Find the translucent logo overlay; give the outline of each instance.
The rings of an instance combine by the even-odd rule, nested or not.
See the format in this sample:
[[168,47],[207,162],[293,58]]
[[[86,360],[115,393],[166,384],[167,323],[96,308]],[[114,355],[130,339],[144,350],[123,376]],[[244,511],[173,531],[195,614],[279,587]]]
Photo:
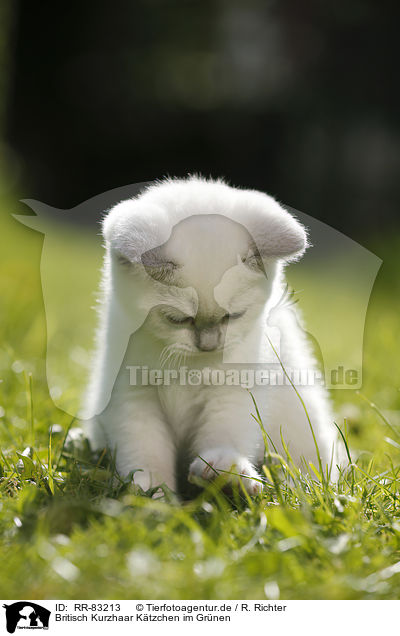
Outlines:
[[[68,210],[57,209],[35,200],[24,200],[36,215],[16,215],[19,222],[44,235],[40,268],[47,329],[47,346],[46,367],[49,390],[55,405],[73,416],[82,416],[81,408],[92,368],[97,318],[96,309],[104,251],[101,222],[107,210],[119,202],[138,195],[148,184],[139,183],[105,192]],[[296,384],[323,384],[329,389],[360,389],[362,384],[363,340],[368,305],[375,279],[382,262],[378,257],[350,238],[326,224],[304,213],[285,206],[308,230],[311,246],[300,261],[288,265],[285,270],[289,296],[297,301],[291,310],[310,341],[319,364],[318,371],[303,369],[286,370]],[[192,386],[204,382],[214,384],[226,383],[248,389],[256,385],[271,384],[278,386],[287,382],[287,376],[279,366],[280,337],[279,326],[270,321],[267,332],[272,346],[266,353],[266,361],[270,366],[269,372],[254,369],[252,360],[230,360],[227,355],[225,373],[208,373],[201,367],[184,371],[184,363],[168,370],[165,363],[154,369],[145,369],[139,360],[123,360],[130,339],[146,320],[148,308],[137,313],[125,336],[126,346],[120,351],[114,377],[123,365],[126,373],[126,383],[133,384],[185,383]],[[60,252],[66,264],[60,269]],[[105,397],[105,407],[110,396]]]

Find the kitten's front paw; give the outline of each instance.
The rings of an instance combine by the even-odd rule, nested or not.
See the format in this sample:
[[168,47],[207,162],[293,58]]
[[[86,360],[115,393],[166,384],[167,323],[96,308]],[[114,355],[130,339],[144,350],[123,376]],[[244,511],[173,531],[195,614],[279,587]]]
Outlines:
[[161,486],[166,485],[171,491],[175,492],[175,481],[172,475],[165,477],[158,473],[147,471],[149,470],[135,470],[133,477],[133,482],[134,486],[138,486],[142,491],[147,492],[149,489],[159,487],[157,491],[153,493],[152,497],[155,498],[162,497],[164,494]]
[[201,485],[205,481],[209,481],[216,478],[220,474],[224,475],[228,483],[236,483],[240,480],[248,493],[253,496],[262,492],[263,484],[259,481],[260,477],[250,461],[244,457],[239,456],[234,450],[224,449],[214,449],[200,454],[190,465],[188,479],[190,483]]

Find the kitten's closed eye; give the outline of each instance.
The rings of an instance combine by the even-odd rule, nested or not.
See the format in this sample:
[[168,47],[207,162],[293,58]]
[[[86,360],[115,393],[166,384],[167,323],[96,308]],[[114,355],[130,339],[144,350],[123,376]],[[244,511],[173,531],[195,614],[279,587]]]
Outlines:
[[183,325],[190,325],[194,324],[194,318],[190,316],[177,316],[166,314],[164,314],[168,321],[172,323],[172,324]]
[[228,313],[224,315],[223,320],[236,319],[240,318],[245,315],[245,314],[247,310],[245,310],[238,312]]
[[[191,316],[183,315],[185,314],[179,315],[162,312],[166,319],[171,323],[176,325],[193,326],[195,323],[195,318]],[[225,322],[231,319],[237,319],[241,317],[245,314],[247,310],[244,310],[240,312],[227,313],[221,318],[221,322]]]

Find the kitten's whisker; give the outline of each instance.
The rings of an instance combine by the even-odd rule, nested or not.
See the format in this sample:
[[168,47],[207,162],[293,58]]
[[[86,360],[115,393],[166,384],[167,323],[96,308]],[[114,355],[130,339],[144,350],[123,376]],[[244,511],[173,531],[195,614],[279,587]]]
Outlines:
[[168,361],[173,354],[173,350],[175,346],[175,345],[172,344],[165,346],[161,353],[159,359],[161,368],[165,367]]
[[171,344],[164,347],[159,357],[160,365],[163,370],[168,364],[168,368],[180,367],[185,360],[190,350],[186,346],[182,345],[175,344]]

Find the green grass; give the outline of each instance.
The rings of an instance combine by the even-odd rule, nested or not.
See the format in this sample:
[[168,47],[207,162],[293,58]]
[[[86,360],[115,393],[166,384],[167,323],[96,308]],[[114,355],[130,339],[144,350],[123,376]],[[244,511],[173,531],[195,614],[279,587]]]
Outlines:
[[[39,264],[42,236],[5,217],[1,232],[0,313],[0,429],[1,445],[0,466],[1,598],[58,598],[167,598],[187,599],[228,598],[342,599],[399,598],[400,590],[400,512],[399,508],[400,430],[395,411],[400,410],[398,318],[400,309],[398,250],[400,237],[377,241],[375,251],[385,260],[372,297],[366,325],[363,392],[367,400],[351,391],[333,391],[338,423],[347,441],[351,462],[335,488],[320,478],[318,466],[313,478],[300,475],[287,456],[274,465],[266,456],[265,493],[252,501],[239,490],[226,496],[217,482],[182,503],[169,491],[158,501],[138,494],[130,482],[115,478],[111,457],[94,457],[83,441],[72,448],[63,444],[72,418],[54,406],[47,387],[45,360],[46,346],[45,317],[40,281]],[[95,315],[79,320],[80,297],[84,305],[85,289],[96,284],[98,249],[86,232],[56,227],[50,258],[54,286],[62,273],[64,283],[58,299],[59,310],[48,317],[60,349],[73,340],[90,344]],[[64,398],[73,409],[79,398],[78,389]],[[85,368],[75,381],[79,387],[85,374]],[[3,202],[5,212],[14,211]]]

